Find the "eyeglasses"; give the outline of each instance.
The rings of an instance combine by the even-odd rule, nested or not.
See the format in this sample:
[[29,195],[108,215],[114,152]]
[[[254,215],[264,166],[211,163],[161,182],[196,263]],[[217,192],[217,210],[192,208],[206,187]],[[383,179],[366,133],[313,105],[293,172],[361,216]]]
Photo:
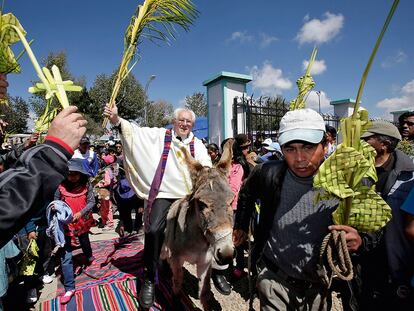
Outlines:
[[181,124],[187,124],[191,125],[192,124],[192,120],[186,119],[178,119],[178,123]]
[[414,126],[414,122],[411,122],[407,120],[403,120],[405,121],[401,122],[401,125],[407,124],[407,126]]

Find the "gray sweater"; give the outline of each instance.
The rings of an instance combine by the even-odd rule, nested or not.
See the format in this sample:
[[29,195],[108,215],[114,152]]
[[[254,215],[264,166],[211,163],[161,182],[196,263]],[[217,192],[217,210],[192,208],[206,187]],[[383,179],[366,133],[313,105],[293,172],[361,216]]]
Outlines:
[[275,265],[291,277],[303,280],[315,282],[319,282],[319,278],[317,274],[317,266],[320,246],[323,239],[329,231],[328,226],[332,224],[332,212],[338,207],[338,200],[325,201],[321,201],[315,204],[315,196],[319,190],[314,190],[312,186],[313,180],[313,176],[306,178],[302,178],[298,177],[288,170],[284,178],[281,194],[281,199],[276,211],[270,236],[264,248],[264,256]]

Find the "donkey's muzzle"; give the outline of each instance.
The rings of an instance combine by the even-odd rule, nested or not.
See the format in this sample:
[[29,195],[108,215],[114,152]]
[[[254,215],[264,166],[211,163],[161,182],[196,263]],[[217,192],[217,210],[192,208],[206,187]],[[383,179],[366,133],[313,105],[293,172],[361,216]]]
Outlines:
[[235,255],[235,249],[232,247],[226,247],[222,249],[220,248],[219,247],[216,251],[215,256],[214,256],[218,265],[227,265],[231,263]]

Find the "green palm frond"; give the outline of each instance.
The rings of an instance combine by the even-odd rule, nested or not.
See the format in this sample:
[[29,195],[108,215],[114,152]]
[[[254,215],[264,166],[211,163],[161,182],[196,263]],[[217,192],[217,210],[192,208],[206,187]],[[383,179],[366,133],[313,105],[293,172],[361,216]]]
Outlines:
[[306,71],[304,75],[298,79],[296,83],[298,87],[298,95],[295,99],[290,102],[290,110],[302,109],[305,108],[305,97],[312,89],[315,85],[315,83],[311,75],[311,69],[316,58],[317,53],[317,49],[315,46],[310,57]]
[[357,97],[352,116],[341,120],[341,130],[343,141],[332,155],[320,166],[317,174],[314,179],[314,187],[323,188],[327,193],[323,199],[329,198],[333,196],[342,200],[333,215],[333,219],[336,224],[350,225],[363,232],[375,231],[384,226],[391,219],[391,209],[387,204],[375,191],[375,186],[365,186],[364,181],[376,182],[377,178],[375,166],[375,150],[365,142],[360,139],[362,133],[369,129],[370,123],[367,110],[359,108],[359,104],[362,93],[371,65],[388,26],[400,0],[394,0],[393,4],[364,71],[358,90]]
[[45,132],[58,111],[58,107],[52,107],[52,101],[55,97],[63,108],[69,107],[66,91],[74,91],[78,92],[83,89],[79,86],[74,85],[72,81],[63,81],[58,67],[54,65],[51,67],[52,72],[46,67],[41,68],[26,38],[26,32],[16,17],[11,12],[3,15],[0,14],[0,73],[10,72],[11,67],[19,71],[19,66],[9,46],[10,45],[19,41],[23,44],[24,49],[28,56],[41,82],[35,84],[35,86],[29,88],[29,93],[45,93],[45,97],[47,104],[44,113],[40,116],[35,125],[37,132]]
[[[120,66],[119,66],[116,80],[111,94],[110,105],[113,106],[114,104],[122,83],[125,79],[136,63],[130,65],[131,61],[136,57],[137,50],[142,38],[146,38],[151,41],[155,42],[159,41],[169,43],[170,39],[175,39],[176,30],[174,26],[178,26],[188,32],[190,26],[198,16],[198,12],[193,4],[191,0],[145,0],[143,4],[139,5],[126,30],[124,37],[124,51]],[[102,127],[106,127],[108,119],[105,119]]]

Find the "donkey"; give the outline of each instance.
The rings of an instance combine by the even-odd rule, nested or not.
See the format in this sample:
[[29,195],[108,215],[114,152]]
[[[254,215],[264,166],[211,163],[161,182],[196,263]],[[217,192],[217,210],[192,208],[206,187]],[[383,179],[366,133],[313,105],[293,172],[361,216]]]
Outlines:
[[235,249],[232,240],[233,214],[231,206],[234,196],[228,183],[228,175],[231,164],[233,140],[229,140],[225,146],[221,160],[214,168],[204,167],[190,156],[186,150],[182,149],[192,178],[193,186],[192,192],[184,198],[173,203],[168,213],[164,242],[161,252],[161,258],[167,260],[172,270],[173,291],[177,296],[181,289],[183,280],[183,272],[182,267],[185,261],[196,265],[197,275],[199,282],[199,297],[204,310],[208,310],[208,302],[212,295],[210,283],[212,261],[215,260],[219,264],[228,264],[233,258]]

